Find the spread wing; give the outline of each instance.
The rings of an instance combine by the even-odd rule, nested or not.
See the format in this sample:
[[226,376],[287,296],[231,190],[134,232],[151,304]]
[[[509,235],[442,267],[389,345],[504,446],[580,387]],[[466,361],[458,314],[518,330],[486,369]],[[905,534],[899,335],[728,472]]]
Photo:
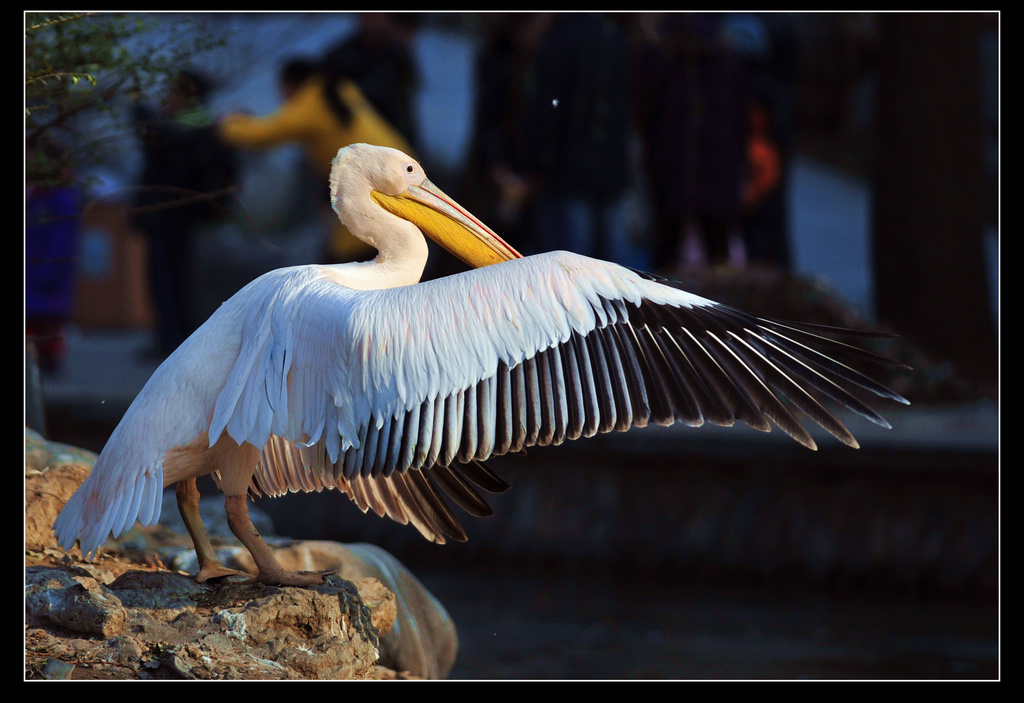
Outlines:
[[209,436],[226,431],[236,440],[264,448],[253,489],[271,494],[336,488],[347,493],[359,507],[416,526],[429,540],[466,539],[444,496],[476,516],[491,512],[476,488],[497,492],[508,486],[481,463],[489,457],[615,430],[671,423],[732,425],[738,420],[765,432],[774,424],[810,449],[816,445],[797,415],[801,413],[846,444],[857,447],[855,438],[823,402],[827,398],[886,428],[889,424],[859,397],[861,388],[905,404],[902,397],[852,368],[852,358],[892,363],[870,352],[823,335],[840,330],[760,318],[680,290],[668,281],[563,251],[498,264],[414,286],[375,291],[353,291],[324,278],[315,279],[251,323],[236,365],[216,404]]

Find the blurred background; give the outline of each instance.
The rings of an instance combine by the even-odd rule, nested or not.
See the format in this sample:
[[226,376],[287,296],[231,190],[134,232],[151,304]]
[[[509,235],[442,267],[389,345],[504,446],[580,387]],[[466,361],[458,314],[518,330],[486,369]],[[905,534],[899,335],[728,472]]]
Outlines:
[[[26,13],[25,239],[26,425],[52,439],[97,451],[159,362],[224,300],[259,273],[284,265],[370,258],[335,221],[327,203],[326,154],[351,141],[385,142],[415,153],[433,181],[525,253],[567,248],[676,278],[691,291],[769,315],[897,333],[881,350],[915,368],[884,379],[913,404],[881,408],[893,430],[849,422],[863,447],[855,452],[822,438],[818,453],[744,428],[651,428],[490,461],[515,487],[492,501],[497,517],[465,524],[471,541],[437,548],[409,529],[359,514],[342,496],[319,494],[258,501],[284,536],[380,544],[403,560],[451,611],[462,642],[453,678],[995,678],[999,670],[999,13],[733,13]],[[433,247],[428,278],[461,270],[462,265]]]

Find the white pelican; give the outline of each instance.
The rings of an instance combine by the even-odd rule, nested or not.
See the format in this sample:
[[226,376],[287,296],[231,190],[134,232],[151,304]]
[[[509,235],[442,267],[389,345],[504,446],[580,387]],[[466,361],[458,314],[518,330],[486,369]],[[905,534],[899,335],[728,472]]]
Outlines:
[[[157,369],[112,434],[90,474],[53,523],[58,542],[68,549],[79,539],[82,552],[91,558],[109,535],[158,521],[162,488],[177,483],[178,504],[199,556],[198,582],[238,573],[220,565],[199,517],[195,478],[212,473],[223,490],[229,527],[254,557],[260,582],[296,585],[320,583],[328,572],[286,572],[249,521],[246,496],[337,488],[363,509],[414,526],[432,542],[467,538],[444,495],[473,515],[491,514],[476,487],[495,493],[509,486],[480,462],[492,456],[654,422],[731,425],[737,420],[767,432],[772,422],[810,449],[816,444],[788,406],[796,407],[847,445],[858,446],[853,436],[816,398],[826,396],[884,427],[889,424],[850,392],[858,387],[906,404],[903,398],[840,361],[849,354],[885,361],[859,348],[823,337],[826,328],[759,318],[678,289],[670,281],[564,251],[524,257],[431,184],[416,161],[394,149],[357,144],[339,150],[329,180],[334,209],[351,232],[378,250],[378,257],[365,263],[289,267],[263,274],[229,299]],[[476,269],[420,284],[428,252],[424,232]]]

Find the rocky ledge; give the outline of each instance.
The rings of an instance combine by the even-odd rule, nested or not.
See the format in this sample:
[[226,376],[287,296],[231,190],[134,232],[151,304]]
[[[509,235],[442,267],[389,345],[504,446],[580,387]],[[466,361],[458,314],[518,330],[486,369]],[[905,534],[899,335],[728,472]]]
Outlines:
[[[457,649],[456,629],[444,608],[395,557],[372,545],[276,540],[278,558],[287,569],[338,569],[324,585],[310,588],[277,587],[258,584],[196,584],[189,574],[188,537],[165,525],[136,529],[119,542],[110,542],[95,560],[85,561],[77,548],[67,552],[57,548],[49,527],[65,501],[90,471],[94,455],[78,448],[48,442],[26,430],[25,613],[25,678],[30,679],[222,679],[226,680],[443,679],[451,669]],[[253,569],[247,553],[225,541],[221,559],[235,568]],[[163,514],[176,517],[172,494]]]

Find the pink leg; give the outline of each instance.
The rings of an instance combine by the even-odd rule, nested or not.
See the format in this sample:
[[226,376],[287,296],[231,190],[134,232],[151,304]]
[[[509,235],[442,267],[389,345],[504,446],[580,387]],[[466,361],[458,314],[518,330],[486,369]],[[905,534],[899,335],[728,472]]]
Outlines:
[[177,482],[176,494],[179,511],[195,547],[199,563],[199,571],[194,577],[197,582],[202,583],[208,580],[232,576],[251,578],[251,574],[224,567],[218,559],[201,519],[199,511],[199,495],[195,478]]
[[256,530],[249,517],[245,494],[238,495],[226,494],[225,503],[229,527],[232,531],[249,551],[259,570],[258,575],[252,580],[268,584],[298,586],[304,586],[322,584],[328,575],[334,574],[336,570],[314,571],[285,571],[275,557],[271,549]]

